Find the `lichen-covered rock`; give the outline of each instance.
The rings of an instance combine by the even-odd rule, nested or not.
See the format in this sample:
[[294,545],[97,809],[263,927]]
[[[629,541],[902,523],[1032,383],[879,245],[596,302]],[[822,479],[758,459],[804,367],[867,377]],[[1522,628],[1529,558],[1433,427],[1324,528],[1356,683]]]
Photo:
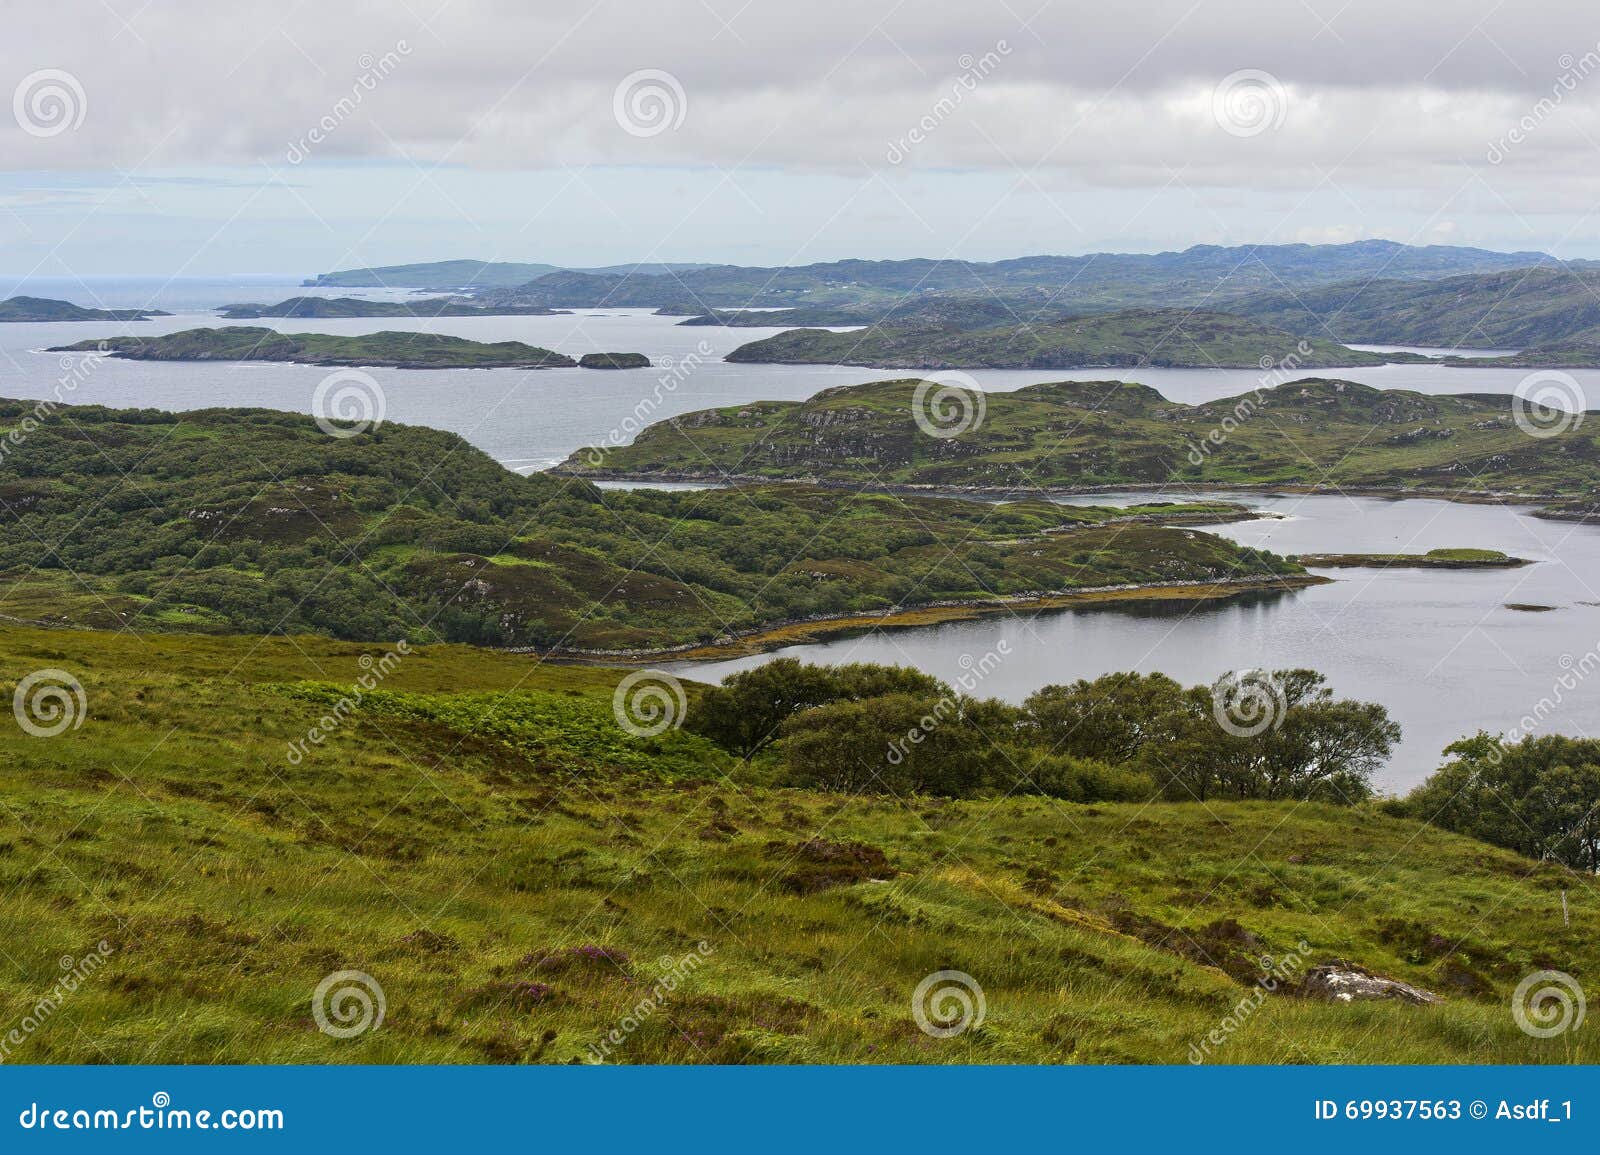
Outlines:
[[1416,1005],[1429,1005],[1443,1002],[1440,996],[1402,982],[1375,974],[1357,965],[1337,961],[1314,967],[1307,972],[1300,986],[1300,993],[1308,997],[1346,1003],[1382,999],[1395,999]]

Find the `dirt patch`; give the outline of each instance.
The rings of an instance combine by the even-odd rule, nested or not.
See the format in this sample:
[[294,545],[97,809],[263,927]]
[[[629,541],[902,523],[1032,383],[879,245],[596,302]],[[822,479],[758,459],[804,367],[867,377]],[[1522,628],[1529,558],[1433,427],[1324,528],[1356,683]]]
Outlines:
[[779,883],[793,894],[810,894],[837,887],[853,885],[872,880],[886,880],[894,875],[883,850],[861,842],[837,842],[816,838],[795,844],[772,841],[766,848],[767,858],[787,863],[787,868],[779,877]]
[[1200,928],[1191,930],[1170,926],[1125,907],[1112,913],[1108,918],[1114,928],[1159,949],[1169,951],[1199,965],[1215,967],[1241,983],[1250,984],[1262,979],[1264,970],[1261,959],[1263,942],[1231,917],[1220,919]]

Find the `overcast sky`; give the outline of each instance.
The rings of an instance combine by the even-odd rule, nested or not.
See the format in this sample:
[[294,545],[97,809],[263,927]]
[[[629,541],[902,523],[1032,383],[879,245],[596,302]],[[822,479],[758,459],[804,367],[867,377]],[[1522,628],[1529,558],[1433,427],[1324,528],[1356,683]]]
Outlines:
[[1181,248],[1193,243],[1335,241],[1374,236],[1600,257],[1600,16],[1591,0],[1544,0],[1536,6],[1480,0],[1190,0],[1040,4],[1038,0],[604,0],[557,4],[542,0],[7,0],[0,51],[0,95],[13,93],[11,116],[0,112],[0,272],[53,274],[286,272],[466,256],[583,265],[642,259],[778,264],[853,256],[998,258],[1028,253]]

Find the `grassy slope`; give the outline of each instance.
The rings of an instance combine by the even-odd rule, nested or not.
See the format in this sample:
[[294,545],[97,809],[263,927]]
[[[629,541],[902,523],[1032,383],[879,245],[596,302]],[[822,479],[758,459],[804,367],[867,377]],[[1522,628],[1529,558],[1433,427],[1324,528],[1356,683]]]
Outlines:
[[1293,333],[1229,314],[1178,309],[1153,309],[1074,317],[1035,324],[1008,323],[975,331],[956,328],[890,324],[857,332],[838,333],[814,329],[793,330],[741,346],[727,356],[729,361],[844,364],[891,368],[1065,368],[1115,366],[1269,367],[1294,355],[1300,368],[1381,364],[1382,356],[1350,350],[1325,339],[1307,340],[1308,351],[1296,354],[1300,340]]
[[[438,696],[433,713],[360,712],[295,766],[284,753],[326,707],[284,688],[303,679],[348,686],[378,649],[311,639],[237,640],[0,628],[0,692],[28,670],[56,666],[81,677],[89,705],[81,728],[48,740],[0,727],[0,940],[0,1021],[17,1023],[60,976],[59,957],[84,958],[102,938],[114,949],[108,961],[14,1056],[28,1062],[559,1062],[581,1057],[647,993],[663,965],[707,942],[710,958],[617,1052],[616,1061],[1177,1062],[1245,996],[1253,957],[1309,943],[1313,963],[1341,957],[1446,994],[1442,1006],[1332,1005],[1273,995],[1215,1055],[1220,1062],[1595,1061],[1582,1032],[1540,1042],[1517,1030],[1506,1006],[1511,987],[1536,966],[1596,974],[1600,907],[1591,887],[1557,869],[1372,811],[1283,804],[1076,806],[1029,798],[963,803],[826,796],[725,779],[726,759],[685,734],[633,740],[610,722],[613,671],[551,666],[460,647],[429,648],[402,660],[383,693]],[[309,1012],[313,988],[334,969],[365,970],[384,987],[388,1011],[382,1028],[346,1042],[319,1034]],[[945,1041],[923,1036],[910,1017],[910,993],[924,975],[949,967],[974,975],[988,999],[984,1027]],[[887,854],[892,879],[801,894],[794,847],[814,836],[868,842]],[[538,967],[534,961],[585,944],[625,950],[632,962]],[[489,709],[504,723],[467,734],[460,725]],[[535,1003],[513,983],[552,987]],[[1568,888],[1572,925],[1562,925],[1560,889]],[[1245,947],[1225,918],[1260,939]]]
[[514,341],[486,343],[438,334],[388,331],[356,336],[320,334],[285,334],[261,327],[230,326],[189,330],[155,337],[119,337],[81,342],[50,351],[113,351],[116,356],[130,359],[162,361],[270,361],[335,366],[384,366],[408,368],[547,368],[576,366],[574,359],[537,347]]
[[[616,474],[747,475],[947,486],[1082,488],[1123,484],[1362,486],[1582,494],[1592,492],[1600,455],[1589,425],[1542,440],[1525,435],[1514,423],[1511,398],[1492,395],[1432,396],[1342,382],[1311,379],[1199,406],[1171,403],[1146,386],[1110,382],[1049,384],[985,396],[986,416],[976,429],[942,440],[920,432],[913,418],[915,381],[897,381],[831,389],[803,402],[766,402],[691,414],[649,427],[628,447],[612,451],[604,466]],[[563,467],[584,472],[582,451]],[[1222,443],[1207,440],[1215,429]]]
[[[0,467],[0,615],[100,626],[329,633],[346,638],[436,640],[614,650],[697,643],[795,618],[1103,585],[1299,573],[1299,568],[1211,535],[1121,519],[1125,511],[1069,508],[1041,502],[993,505],[784,486],[701,493],[606,493],[574,479],[517,476],[452,433],[388,424],[350,439],[328,437],[308,417],[257,410],[207,410],[180,414],[65,407],[33,428],[30,402],[0,402],[0,433],[19,432]],[[1163,511],[1161,520],[1183,520],[1183,511]]]

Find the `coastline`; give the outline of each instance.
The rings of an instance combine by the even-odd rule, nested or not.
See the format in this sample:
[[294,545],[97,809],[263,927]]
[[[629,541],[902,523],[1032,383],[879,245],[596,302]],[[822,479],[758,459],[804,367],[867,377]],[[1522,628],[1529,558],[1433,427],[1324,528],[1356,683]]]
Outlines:
[[[985,499],[1072,496],[1124,493],[1157,493],[1183,489],[1195,494],[1354,496],[1394,499],[1444,500],[1458,503],[1538,506],[1545,503],[1574,500],[1574,495],[1560,492],[1536,493],[1514,491],[1323,485],[1300,483],[1220,483],[1179,481],[1118,483],[1093,486],[939,486],[910,483],[892,483],[863,486],[839,479],[815,478],[776,478],[757,475],[678,471],[652,473],[564,468],[565,462],[542,472],[552,475],[590,481],[621,482],[647,487],[653,482],[715,486],[800,484],[825,488],[897,495]],[[1551,519],[1569,520],[1550,513]]]
[[706,662],[753,655],[786,645],[807,644],[868,628],[913,628],[972,619],[1021,610],[1051,610],[1149,600],[1211,601],[1257,591],[1289,591],[1332,582],[1329,577],[1309,573],[1252,577],[1205,579],[1104,586],[1034,593],[980,600],[943,600],[912,607],[862,611],[781,621],[728,635],[716,641],[647,649],[606,651],[571,648],[493,647],[497,652],[537,654],[551,660],[590,665],[642,664],[662,659]]

